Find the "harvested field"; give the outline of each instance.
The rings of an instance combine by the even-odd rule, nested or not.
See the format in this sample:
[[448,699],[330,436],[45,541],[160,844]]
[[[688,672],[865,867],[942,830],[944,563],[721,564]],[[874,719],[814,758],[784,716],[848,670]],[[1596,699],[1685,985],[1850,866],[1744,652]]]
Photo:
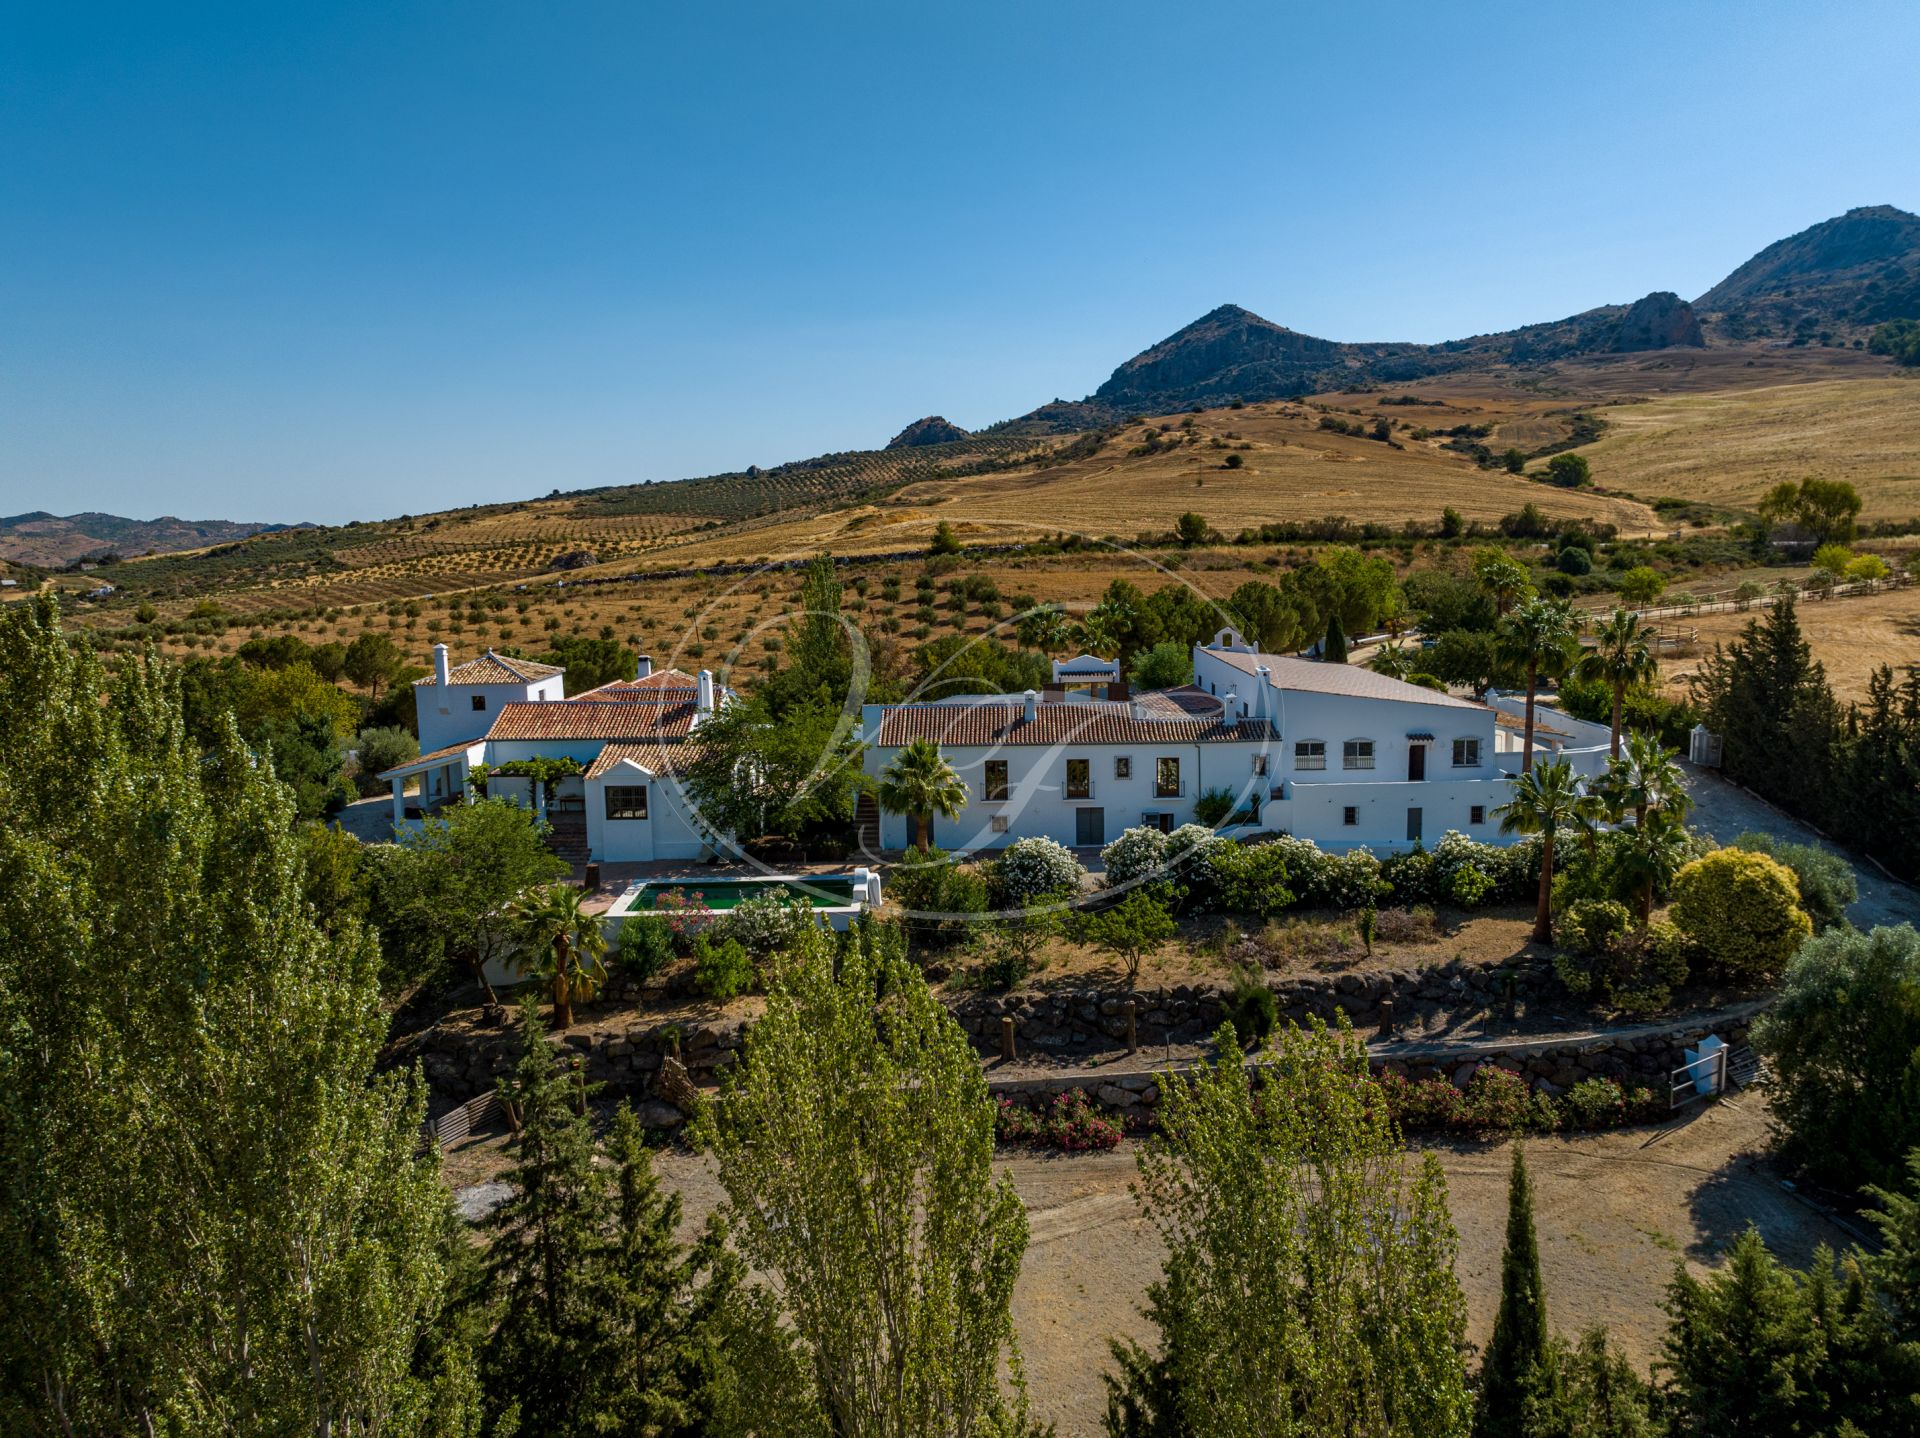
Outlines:
[[[1821,601],[1803,600],[1796,606],[1799,623],[1816,659],[1825,666],[1829,682],[1840,699],[1864,699],[1869,676],[1881,665],[1901,666],[1920,664],[1920,587],[1913,586],[1872,595],[1852,596]],[[1749,623],[1764,616],[1760,612],[1703,614],[1692,618],[1660,620],[1656,625],[1664,634],[1698,633],[1693,656],[1661,660],[1662,678],[1675,687],[1697,671],[1702,657],[1711,652],[1713,645],[1736,639]]]
[[1864,500],[1863,521],[1920,517],[1920,377],[1893,375],[1885,378],[1836,380],[1650,400],[1606,409],[1607,433],[1584,449],[1600,484],[1652,500],[1666,495],[1750,509],[1775,482],[1812,476],[1853,482]]

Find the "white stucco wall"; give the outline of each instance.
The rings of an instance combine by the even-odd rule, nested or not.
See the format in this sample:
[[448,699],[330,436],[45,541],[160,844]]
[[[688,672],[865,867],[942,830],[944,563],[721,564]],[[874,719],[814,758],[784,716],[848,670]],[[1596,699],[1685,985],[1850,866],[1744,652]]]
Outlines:
[[[685,793],[676,780],[663,779],[628,761],[586,783],[587,828],[590,857],[600,862],[639,862],[655,860],[692,860],[700,857],[707,845]],[[605,792],[608,787],[644,785],[648,790],[648,818],[644,820],[607,820]]]
[[[511,702],[553,702],[564,698],[564,675],[557,675],[526,684],[465,685],[455,684],[444,687],[432,684],[416,684],[416,719],[422,752],[427,752],[485,734],[504,705]],[[484,711],[473,709],[473,698],[478,695],[485,703]]]

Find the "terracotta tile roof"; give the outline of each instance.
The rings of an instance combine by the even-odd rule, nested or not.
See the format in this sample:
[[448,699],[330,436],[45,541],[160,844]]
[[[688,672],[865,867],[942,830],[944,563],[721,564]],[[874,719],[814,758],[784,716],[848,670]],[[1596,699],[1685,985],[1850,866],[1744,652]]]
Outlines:
[[586,777],[590,779],[601,777],[624,761],[631,760],[659,778],[685,769],[697,747],[690,743],[668,744],[643,744],[615,742],[607,744],[587,769]]
[[411,772],[418,766],[428,766],[463,754],[481,741],[480,736],[451,745],[420,755],[416,758],[379,773],[375,777],[379,779],[388,779],[396,775]]
[[644,679],[632,680],[615,680],[569,698],[569,702],[581,700],[616,700],[631,697],[657,697],[663,692],[696,692],[698,685],[697,677],[674,668],[654,672]]
[[1244,719],[1229,729],[1216,712],[1202,717],[1147,717],[1130,701],[1067,702],[1038,705],[1034,721],[1028,722],[1018,701],[1012,704],[993,702],[974,705],[907,705],[886,710],[872,742],[880,748],[898,748],[919,737],[952,746],[1164,744],[1215,742],[1272,743],[1279,735],[1264,721]]
[[[564,668],[500,655],[489,649],[483,656],[450,669],[450,684],[463,685],[523,684],[563,674]],[[432,674],[415,681],[416,686],[433,686],[438,682]]]
[[590,740],[646,742],[683,738],[692,728],[696,710],[693,700],[675,698],[663,702],[570,700],[547,703],[514,702],[503,705],[486,736],[487,740]]
[[1356,665],[1325,663],[1288,656],[1209,649],[1203,651],[1251,675],[1262,665],[1270,670],[1273,683],[1282,689],[1450,707],[1483,708],[1471,701],[1386,676]]

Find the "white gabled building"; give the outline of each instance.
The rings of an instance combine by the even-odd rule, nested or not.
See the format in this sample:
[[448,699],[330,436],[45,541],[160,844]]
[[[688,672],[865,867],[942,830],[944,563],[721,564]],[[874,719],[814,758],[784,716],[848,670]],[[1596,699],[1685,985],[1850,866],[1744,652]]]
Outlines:
[[[1435,841],[1450,828],[1489,842],[1500,842],[1497,816],[1522,757],[1516,721],[1484,704],[1348,666],[1259,653],[1230,629],[1193,651],[1195,684],[1131,697],[1104,673],[1088,698],[1053,686],[1041,693],[866,708],[863,719],[867,771],[877,778],[905,745],[918,738],[935,741],[968,787],[969,804],[956,819],[935,818],[933,842],[948,850],[987,850],[1027,836],[1045,836],[1074,847],[1103,846],[1129,827],[1145,824],[1169,829],[1193,820],[1198,796],[1225,789],[1236,802],[1235,830],[1288,832],[1337,851],[1363,845],[1384,851]],[[1536,759],[1554,756],[1571,736],[1542,721],[1536,725]],[[911,838],[906,816],[884,815],[880,846],[904,849]],[[1083,658],[1071,663],[1092,678],[1100,662]],[[1585,751],[1575,761],[1584,773],[1599,767]]]
[[[604,862],[699,859],[711,845],[676,776],[696,729],[732,696],[706,670],[695,676],[676,670],[654,671],[643,657],[634,678],[612,682],[572,698],[565,696],[563,669],[492,653],[450,668],[445,645],[435,645],[435,674],[417,682],[415,691],[422,755],[379,775],[392,785],[395,825],[404,826],[469,794],[471,769],[543,758],[575,760],[584,773],[555,780],[550,793],[527,777],[491,775],[486,790],[534,807],[554,826],[557,848],[583,858]],[[403,792],[413,778],[420,780],[416,795]]]

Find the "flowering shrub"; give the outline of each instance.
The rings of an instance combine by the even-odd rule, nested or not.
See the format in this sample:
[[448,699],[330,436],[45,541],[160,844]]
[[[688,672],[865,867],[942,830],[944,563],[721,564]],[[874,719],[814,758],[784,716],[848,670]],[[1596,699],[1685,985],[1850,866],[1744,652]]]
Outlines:
[[1124,1131],[1120,1123],[1100,1112],[1084,1090],[1073,1090],[1057,1095],[1043,1110],[1034,1110],[1004,1097],[999,1101],[996,1119],[996,1133],[1001,1142],[1035,1144],[1072,1152],[1112,1149],[1120,1142]]
[[1141,826],[1127,829],[1101,852],[1109,886],[1118,886],[1153,877],[1165,866],[1168,836],[1155,827]]
[[710,929],[714,938],[736,941],[753,957],[762,957],[789,948],[812,922],[811,904],[803,899],[796,900],[770,892],[745,899],[713,921]]
[[1033,837],[1018,840],[1008,846],[998,862],[997,871],[1000,888],[1007,904],[1012,907],[1020,907],[1049,894],[1064,890],[1077,891],[1086,872],[1067,848],[1049,838]]
[[1401,903],[1450,902],[1465,907],[1524,899],[1537,887],[1540,844],[1531,838],[1506,847],[1481,843],[1456,830],[1449,830],[1430,851],[1419,849],[1391,856],[1382,864],[1382,877],[1391,884],[1394,897]]
[[1567,1129],[1601,1129],[1664,1118],[1668,1112],[1664,1095],[1643,1085],[1628,1089],[1612,1079],[1588,1078],[1557,1097],[1531,1091],[1520,1076],[1488,1064],[1476,1071],[1465,1092],[1443,1078],[1414,1081],[1388,1072],[1377,1079],[1378,1090],[1402,1132],[1464,1132],[1482,1135]]
[[1225,873],[1239,846],[1232,840],[1222,837],[1201,823],[1180,826],[1167,836],[1166,858],[1173,875],[1187,890],[1190,910],[1204,913],[1218,905]]
[[1556,1126],[1557,1118],[1550,1100],[1544,1095],[1536,1095],[1522,1076],[1491,1064],[1483,1064],[1474,1073],[1463,1096],[1456,1122],[1458,1126],[1476,1132],[1491,1133],[1549,1131]]
[[1309,840],[1284,836],[1264,842],[1260,847],[1275,849],[1283,856],[1290,886],[1300,907],[1361,909],[1371,906],[1387,891],[1382,882],[1380,861],[1366,849],[1359,848],[1340,855],[1329,854]]
[[703,893],[696,891],[690,896],[684,891],[676,888],[662,891],[654,896],[653,907],[673,938],[676,951],[683,955],[691,953],[695,939],[711,925],[715,918],[714,911],[705,903]]

